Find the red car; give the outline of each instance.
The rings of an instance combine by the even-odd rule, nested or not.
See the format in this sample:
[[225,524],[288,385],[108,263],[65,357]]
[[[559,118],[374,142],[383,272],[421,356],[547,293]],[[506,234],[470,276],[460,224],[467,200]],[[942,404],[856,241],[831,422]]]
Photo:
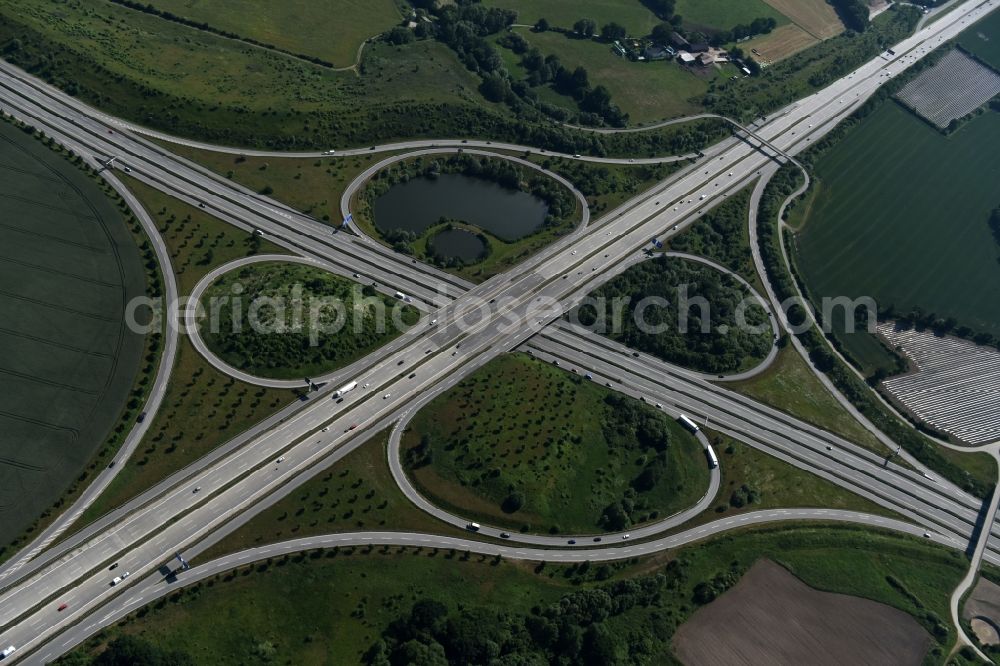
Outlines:
[[61,612],[61,611],[65,610],[68,606],[68,604],[67,603],[63,603],[58,607],[57,611]]
[[355,423],[350,426],[349,430],[353,430],[357,428],[358,426],[359,425]]

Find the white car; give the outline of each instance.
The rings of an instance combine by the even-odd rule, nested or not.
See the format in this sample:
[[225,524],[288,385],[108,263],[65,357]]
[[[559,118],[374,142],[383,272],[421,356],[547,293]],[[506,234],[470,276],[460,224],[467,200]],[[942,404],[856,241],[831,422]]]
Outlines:
[[13,654],[16,650],[15,646],[11,645],[0,652],[0,659],[4,659],[9,656]]
[[627,533],[622,536],[623,541],[624,540],[628,540],[630,538],[630,534]]
[[126,571],[122,574],[121,578],[124,579],[130,576],[130,572]]
[[391,397],[391,393],[386,393],[385,395],[384,393],[383,399],[387,399]]
[[275,462],[276,464],[279,463],[283,462],[284,458],[284,456],[280,456],[282,457],[277,458]]

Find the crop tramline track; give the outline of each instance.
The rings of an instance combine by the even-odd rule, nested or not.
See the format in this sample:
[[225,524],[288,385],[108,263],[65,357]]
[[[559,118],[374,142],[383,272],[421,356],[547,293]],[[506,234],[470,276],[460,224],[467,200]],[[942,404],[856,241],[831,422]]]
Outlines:
[[763,425],[739,415],[722,404],[708,407],[705,398],[661,379],[647,369],[626,369],[606,359],[601,350],[581,349],[581,345],[546,336],[533,338],[527,345],[538,357],[558,360],[570,367],[585,369],[597,378],[605,378],[627,392],[631,389],[641,395],[652,396],[659,402],[670,405],[694,418],[711,418],[711,427],[779,458],[816,474],[944,534],[969,538],[977,517],[976,511],[950,501],[931,503],[925,499],[925,488],[918,484],[907,484],[897,469],[886,472],[882,466],[869,460],[847,447],[835,450],[841,457],[812,442],[791,439],[760,416]]
[[[540,293],[546,295],[557,296],[564,293],[565,289],[559,289],[560,282],[555,282],[562,274],[568,273],[586,262],[572,260],[564,250],[547,258],[550,263],[547,279],[545,275],[539,276],[515,277],[510,284],[520,289],[525,289],[524,293],[517,293],[513,287],[506,291],[510,291],[515,301],[513,306],[505,308],[505,312],[513,313],[516,307],[526,309],[511,323],[515,325],[519,321],[529,322],[535,315],[530,311],[531,298]],[[225,514],[221,507],[213,510],[212,505],[220,504],[222,500],[230,497],[239,503],[240,497],[234,490],[246,482],[239,482],[235,486],[219,493],[213,502],[205,502],[188,513],[185,512],[191,507],[184,507],[191,502],[181,502],[182,506],[171,510],[169,517],[173,520],[165,530],[154,538],[157,547],[164,548],[154,558],[166,552],[170,552],[170,547],[178,543],[183,543],[193,532],[189,529],[184,532],[184,524],[191,521],[195,517],[200,517],[201,513],[208,513],[210,518],[215,515],[216,520],[224,520]],[[606,262],[602,262],[601,270],[625,257],[628,253],[642,247],[646,242],[638,236],[647,236],[661,227],[668,225],[668,215],[661,216],[653,212],[646,218],[647,222],[638,224],[633,232],[629,232],[619,243],[613,243],[602,248],[609,250]],[[497,317],[505,313],[501,312],[494,315],[492,319],[486,319],[475,334],[485,339],[476,342],[475,353],[480,354],[496,354],[493,343],[504,331],[499,332],[489,330],[489,325],[494,324]],[[523,325],[516,331],[516,335],[503,336],[500,347],[511,345],[528,334]],[[219,476],[220,481],[226,482],[233,477],[226,474],[225,465],[220,465],[206,471],[206,475],[214,473]],[[581,236],[579,240],[571,245],[567,244],[566,249],[578,244],[586,250],[586,240],[594,238],[593,232]],[[300,435],[306,434],[310,431],[308,427],[313,424],[303,424],[301,418],[296,418],[288,422],[301,426],[307,426]],[[947,17],[932,27],[936,29],[942,27],[936,32],[942,32],[944,28],[953,27],[948,23]],[[443,360],[447,366],[448,358],[441,352],[432,355],[432,360],[439,363]],[[34,642],[24,641],[18,641],[22,645],[37,645],[38,640],[30,639]],[[66,624],[61,621],[58,627],[52,627],[48,633],[60,630]],[[266,471],[263,466],[256,474],[261,474],[271,469],[268,465]],[[596,254],[599,250],[586,255],[588,260]],[[618,226],[615,221],[611,221],[607,226],[613,227]],[[991,1],[983,4],[992,8],[995,4]],[[395,404],[399,402],[399,395],[397,391],[396,399],[391,402]],[[461,303],[469,299],[462,297],[455,303]],[[741,178],[747,177],[749,173],[740,173]],[[136,552],[134,556],[139,557],[145,554]],[[712,191],[712,201],[718,198]],[[340,439],[350,439],[350,433]],[[463,357],[469,353],[467,348],[463,353]],[[381,381],[392,382],[391,377]],[[6,595],[3,603],[0,607],[6,604]],[[66,586],[75,581],[69,580]],[[194,531],[199,533],[203,527]],[[592,271],[598,271],[596,265]],[[123,547],[129,544],[118,544]],[[387,402],[387,408],[392,406]],[[421,386],[417,390],[424,390]],[[407,391],[407,386],[402,388]],[[294,448],[299,451],[299,446]],[[119,551],[124,549],[119,546]],[[719,161],[725,163],[725,159]],[[173,540],[168,539],[172,535]],[[185,499],[190,500],[190,496]],[[462,308],[458,307],[456,311]]]

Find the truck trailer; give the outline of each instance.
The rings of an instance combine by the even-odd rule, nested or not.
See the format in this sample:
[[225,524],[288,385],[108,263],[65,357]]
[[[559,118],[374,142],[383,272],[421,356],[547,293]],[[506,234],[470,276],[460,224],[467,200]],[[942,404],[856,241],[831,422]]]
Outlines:
[[699,430],[698,426],[689,418],[685,415],[681,414],[678,419],[681,424],[692,433],[697,433]]
[[338,399],[342,397],[347,393],[353,390],[357,387],[357,381],[352,381],[337,389],[333,394],[333,399]]

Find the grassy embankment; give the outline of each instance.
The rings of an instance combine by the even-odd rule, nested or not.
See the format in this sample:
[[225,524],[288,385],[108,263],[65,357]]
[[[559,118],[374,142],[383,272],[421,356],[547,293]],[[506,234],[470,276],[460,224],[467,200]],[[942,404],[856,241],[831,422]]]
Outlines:
[[408,472],[425,497],[465,517],[537,532],[594,532],[619,529],[672,514],[695,503],[703,495],[708,479],[707,463],[697,441],[673,421],[638,401],[618,396],[603,387],[521,354],[499,357],[424,408],[413,418],[401,444]]
[[818,380],[795,349],[789,345],[780,351],[772,366],[754,378],[744,381],[724,384],[724,388],[729,388],[839,435],[876,453],[883,454],[888,452],[884,445],[845,410]]
[[371,530],[393,530],[452,535],[468,534],[463,530],[443,523],[420,510],[405,497],[393,479],[387,460],[388,429],[378,434],[275,504],[256,515],[247,523],[199,556],[196,561],[205,562],[222,555],[283,540],[340,532]]

